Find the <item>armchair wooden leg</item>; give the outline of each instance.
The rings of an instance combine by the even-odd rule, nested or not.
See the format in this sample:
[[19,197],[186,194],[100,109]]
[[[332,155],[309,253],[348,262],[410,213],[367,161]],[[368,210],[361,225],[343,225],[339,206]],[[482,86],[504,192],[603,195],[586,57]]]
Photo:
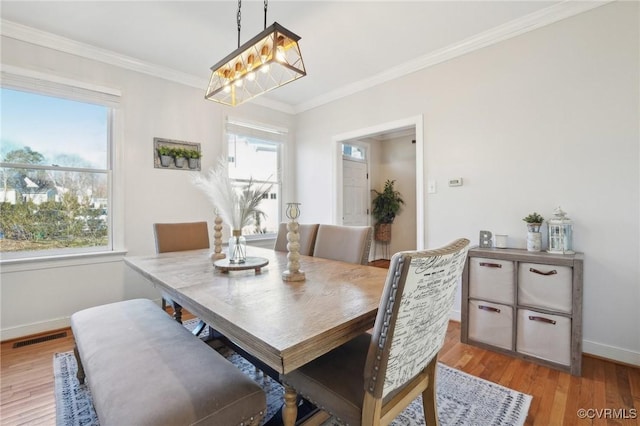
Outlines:
[[427,387],[422,393],[423,407],[426,424],[429,425],[439,426],[439,423],[437,411],[436,378],[437,364],[437,357],[435,357],[427,367],[427,371],[429,376],[429,383]]
[[284,397],[284,404],[282,410],[282,418],[284,426],[294,426],[296,421],[297,415],[297,393],[294,388],[287,385],[284,385],[285,392]]

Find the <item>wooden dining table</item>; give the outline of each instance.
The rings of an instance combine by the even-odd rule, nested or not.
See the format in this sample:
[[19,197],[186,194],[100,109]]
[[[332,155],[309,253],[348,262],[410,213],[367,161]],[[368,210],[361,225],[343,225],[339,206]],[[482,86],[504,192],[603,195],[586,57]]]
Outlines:
[[[387,273],[386,269],[308,256],[300,256],[300,268],[307,275],[304,281],[291,282],[282,280],[282,272],[287,269],[287,253],[248,246],[248,256],[267,259],[269,264],[258,269],[236,270],[219,270],[209,257],[210,250],[198,250],[125,257],[125,263],[178,303],[211,326],[248,353],[279,373],[288,373],[328,352],[371,328],[374,323]],[[285,386],[285,405],[282,418],[286,425],[295,423],[295,391]]]

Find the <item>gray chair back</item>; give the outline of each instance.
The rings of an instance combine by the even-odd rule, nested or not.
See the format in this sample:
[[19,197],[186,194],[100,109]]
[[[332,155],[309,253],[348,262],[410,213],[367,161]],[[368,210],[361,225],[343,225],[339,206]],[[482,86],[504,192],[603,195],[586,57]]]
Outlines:
[[393,255],[378,311],[365,367],[365,389],[377,399],[395,394],[426,368],[443,346],[450,314],[458,284],[461,278],[467,255],[469,240],[459,239],[444,247],[436,250],[400,252]]
[[330,225],[320,224],[318,228],[313,256],[352,263],[367,265],[369,260],[369,255],[373,231],[373,228],[369,226],[350,226]]
[[[300,247],[299,252],[300,255],[310,256],[313,255],[314,247],[319,224],[299,224],[299,243]],[[287,238],[287,223],[280,223],[274,247],[274,251],[282,251],[284,252],[288,251],[287,246],[288,243]]]

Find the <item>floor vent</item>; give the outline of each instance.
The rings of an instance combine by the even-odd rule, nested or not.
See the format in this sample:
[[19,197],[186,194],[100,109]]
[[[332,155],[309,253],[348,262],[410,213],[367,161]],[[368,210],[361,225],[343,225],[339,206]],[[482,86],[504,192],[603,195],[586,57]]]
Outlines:
[[33,338],[22,341],[17,342],[13,344],[13,348],[18,348],[39,343],[56,339],[67,337],[67,332],[62,332],[58,333],[52,334]]

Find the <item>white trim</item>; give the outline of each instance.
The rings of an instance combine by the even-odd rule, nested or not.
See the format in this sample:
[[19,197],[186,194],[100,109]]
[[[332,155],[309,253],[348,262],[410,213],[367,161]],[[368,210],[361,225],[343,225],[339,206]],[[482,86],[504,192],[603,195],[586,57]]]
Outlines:
[[424,205],[425,201],[424,188],[424,138],[423,115],[419,115],[406,118],[336,135],[332,137],[334,152],[332,163],[333,170],[332,177],[332,186],[335,190],[335,197],[332,201],[331,211],[334,224],[342,224],[343,194],[342,188],[343,184],[342,169],[342,154],[341,143],[347,141],[409,127],[415,128],[416,144],[416,250],[424,250],[426,238],[424,225],[425,221],[424,214]]
[[[511,21],[499,26],[390,69],[374,76],[340,88],[296,105],[292,105],[262,97],[259,97],[249,102],[294,115],[403,76],[525,33],[607,4],[614,0],[602,0],[576,1],[566,0],[562,2]],[[3,19],[0,28],[0,34],[4,36],[116,66],[204,90],[207,86],[208,79],[196,76],[136,59],[131,57],[93,46]]]
[[93,60],[150,75],[189,86],[203,89],[203,95],[209,79],[199,77],[143,61],[105,49],[73,40],[10,21],[2,20],[2,35],[11,38]]
[[294,106],[295,114],[300,113],[384,83],[432,66],[514,37],[587,11],[606,4],[614,0],[596,1],[577,1],[565,0],[565,1],[516,19],[425,55],[401,64],[373,76],[342,87],[307,101]]
[[9,259],[3,259],[0,263],[2,267],[2,275],[19,272],[67,267],[85,265],[116,262],[121,262],[127,251],[125,250],[106,250],[81,253],[65,254],[60,254],[52,256],[28,257]]
[[586,340],[583,340],[583,353],[592,355],[633,365],[640,367],[640,352],[636,352],[628,349],[616,347]]
[[15,76],[22,77],[34,80],[40,80],[61,85],[68,86],[75,88],[79,88],[93,92],[121,97],[121,90],[113,88],[79,81],[51,74],[10,65],[2,64],[1,70],[3,75],[3,83],[6,83],[4,74],[6,73]]
[[[84,82],[55,75],[13,66],[3,66],[1,87],[12,88],[33,93],[40,95],[60,97],[86,103],[102,105],[109,110],[108,123],[108,151],[110,155],[105,169],[98,170],[62,167],[61,170],[77,169],[82,172],[98,172],[107,174],[109,192],[108,237],[108,247],[86,247],[79,251],[65,249],[37,252],[22,252],[0,253],[0,262],[4,271],[5,265],[18,262],[31,262],[40,258],[47,260],[58,258],[65,260],[69,256],[98,255],[124,252],[124,191],[116,191],[114,186],[123,187],[122,147],[124,143],[122,119],[120,111],[121,90]],[[33,166],[34,169],[42,166]]]

